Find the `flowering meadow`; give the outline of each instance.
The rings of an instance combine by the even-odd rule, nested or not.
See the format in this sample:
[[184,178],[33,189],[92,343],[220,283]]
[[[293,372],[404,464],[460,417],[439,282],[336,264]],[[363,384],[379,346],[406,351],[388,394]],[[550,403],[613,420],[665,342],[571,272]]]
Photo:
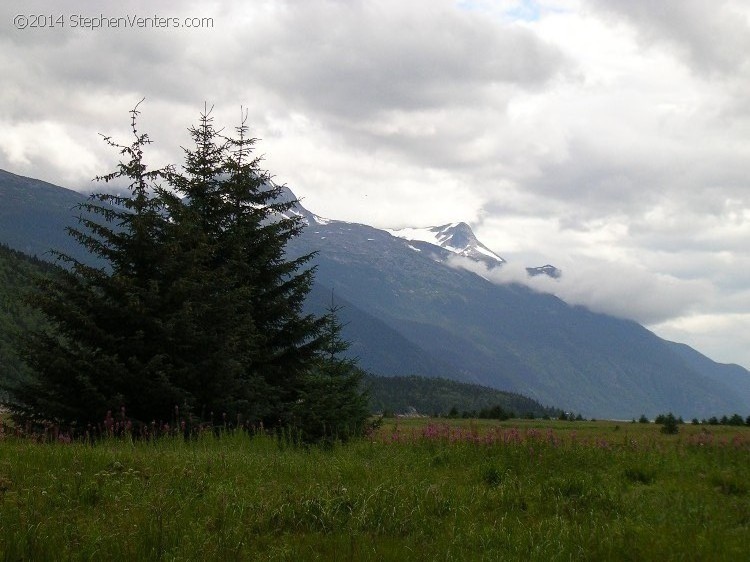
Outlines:
[[254,431],[228,429],[146,438],[102,434],[95,442],[52,433],[34,439],[6,426],[0,434],[0,560],[649,560],[743,560],[750,551],[750,428],[683,425],[677,435],[664,435],[655,424],[510,420],[387,420],[368,438],[330,447],[302,447],[285,438]]

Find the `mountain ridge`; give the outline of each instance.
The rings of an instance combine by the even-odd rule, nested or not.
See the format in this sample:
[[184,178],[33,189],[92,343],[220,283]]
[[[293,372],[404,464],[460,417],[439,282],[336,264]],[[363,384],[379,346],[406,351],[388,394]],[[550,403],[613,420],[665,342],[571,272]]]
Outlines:
[[[363,366],[378,374],[441,376],[523,394],[542,403],[551,404],[595,417],[631,418],[642,413],[651,416],[671,410],[684,417],[699,417],[750,410],[750,387],[744,388],[750,373],[713,362],[694,350],[686,355],[635,322],[594,313],[582,307],[568,305],[556,297],[515,284],[497,285],[465,269],[450,267],[439,257],[461,247],[457,242],[429,247],[434,256],[410,247],[410,241],[371,226],[322,218],[298,204],[290,212],[301,215],[309,225],[287,247],[290,256],[316,251],[316,298],[309,299],[308,310],[322,310],[331,292],[348,308],[351,317],[343,335],[352,342],[352,353],[363,358]],[[0,212],[0,241],[12,246],[57,247],[62,244],[64,222],[74,220],[67,202],[86,200],[65,190],[62,204],[44,190],[35,190],[36,197],[11,199],[24,219],[28,238],[18,246],[17,223]],[[8,191],[0,177],[0,201]],[[45,229],[34,227],[46,219]],[[285,191],[285,197],[295,197],[291,190]]]

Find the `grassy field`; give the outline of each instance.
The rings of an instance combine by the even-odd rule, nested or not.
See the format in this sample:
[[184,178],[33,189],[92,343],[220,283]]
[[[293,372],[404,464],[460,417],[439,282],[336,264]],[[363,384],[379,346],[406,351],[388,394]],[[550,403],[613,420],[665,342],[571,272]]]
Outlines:
[[421,420],[387,421],[368,439],[327,449],[292,447],[269,436],[225,435],[219,439],[207,434],[190,443],[174,437],[144,443],[110,438],[93,446],[81,443],[40,444],[6,434],[0,438],[0,557],[4,560],[656,560],[743,560],[750,551],[750,428],[681,426],[679,435],[662,435],[659,426],[624,422],[455,421]]

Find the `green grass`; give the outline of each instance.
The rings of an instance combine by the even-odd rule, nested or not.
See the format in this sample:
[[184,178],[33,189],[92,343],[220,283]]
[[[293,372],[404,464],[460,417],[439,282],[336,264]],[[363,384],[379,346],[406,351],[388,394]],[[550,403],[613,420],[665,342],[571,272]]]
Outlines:
[[427,420],[386,422],[373,438],[327,449],[291,447],[265,436],[228,435],[218,439],[207,435],[189,443],[175,437],[140,443],[111,439],[96,444],[41,444],[8,436],[0,441],[0,557],[4,560],[620,560],[741,560],[750,550],[750,429],[712,427],[706,435],[699,427],[681,426],[678,436],[664,436],[655,425],[603,422],[451,422],[451,426],[429,425]]

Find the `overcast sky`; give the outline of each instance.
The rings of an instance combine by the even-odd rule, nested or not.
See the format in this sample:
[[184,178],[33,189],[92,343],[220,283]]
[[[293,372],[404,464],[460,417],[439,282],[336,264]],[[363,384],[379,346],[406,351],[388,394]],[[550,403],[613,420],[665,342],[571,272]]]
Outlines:
[[[468,221],[485,244],[510,262],[500,281],[521,279],[522,267],[552,263],[565,271],[562,280],[534,279],[537,289],[554,292],[570,302],[637,320],[664,337],[690,344],[716,360],[750,366],[750,3],[743,0],[500,0],[288,1],[37,2],[6,0],[0,7],[0,168],[81,190],[92,190],[91,177],[112,170],[118,156],[102,142],[99,132],[128,142],[128,111],[143,97],[141,127],[154,141],[148,158],[153,167],[177,162],[205,101],[214,107],[215,124],[232,129],[245,106],[267,168],[318,215],[392,228]],[[211,18],[198,28],[184,29],[185,18]]]

